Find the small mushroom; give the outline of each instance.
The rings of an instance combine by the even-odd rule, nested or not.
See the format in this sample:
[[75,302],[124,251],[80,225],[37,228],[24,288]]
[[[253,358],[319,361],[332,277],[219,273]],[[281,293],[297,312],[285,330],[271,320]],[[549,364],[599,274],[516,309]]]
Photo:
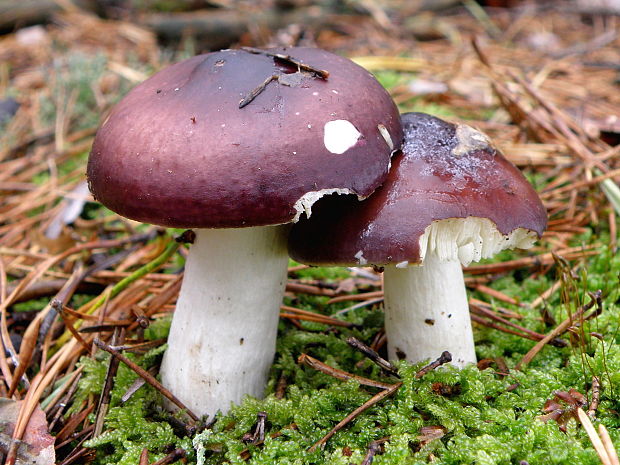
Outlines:
[[506,160],[485,135],[466,125],[449,123],[422,113],[402,114],[405,139],[401,154],[395,156],[388,180],[368,199],[361,203],[346,197],[325,199],[315,205],[313,216],[293,226],[289,239],[289,252],[295,260],[311,265],[375,265],[384,268],[385,323],[390,358],[395,358],[398,354],[413,362],[435,358],[445,350],[452,354],[453,364],[459,366],[476,361],[468,304],[461,265],[491,257],[505,248],[529,248],[546,227],[546,212],[535,191],[516,167]]
[[279,310],[285,285],[288,259],[286,250],[287,224],[310,212],[314,202],[325,194],[354,194],[362,199],[372,193],[386,178],[392,151],[379,127],[384,127],[397,145],[403,138],[398,112],[389,95],[367,71],[347,59],[312,47],[269,50],[226,50],[193,57],[166,68],[132,90],[114,109],[97,133],[88,163],[89,186],[96,199],[117,213],[138,221],[179,228],[196,228],[196,240],[191,248],[161,370],[162,383],[196,414],[211,414],[241,400],[244,395],[261,396],[274,355]]

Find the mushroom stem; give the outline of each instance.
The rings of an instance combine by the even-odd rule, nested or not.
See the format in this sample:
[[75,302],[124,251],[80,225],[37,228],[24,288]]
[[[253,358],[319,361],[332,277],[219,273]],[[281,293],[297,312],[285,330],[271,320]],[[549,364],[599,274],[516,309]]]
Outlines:
[[442,261],[432,253],[427,255],[422,266],[410,266],[402,269],[391,265],[385,267],[384,278],[385,306],[385,324],[388,341],[388,351],[391,359],[406,357],[407,361],[416,362],[429,359],[434,360],[444,351],[449,351],[452,356],[452,364],[459,367],[469,363],[476,363],[476,359],[467,297],[461,265],[458,261]]
[[175,311],[168,341],[169,346],[164,356],[160,372],[163,385],[198,415],[215,414],[218,410],[227,411],[232,403],[239,403],[244,395],[262,396],[274,355],[279,312],[286,281],[288,258],[286,247],[287,226],[265,226],[237,229],[200,229],[190,250],[181,291]]

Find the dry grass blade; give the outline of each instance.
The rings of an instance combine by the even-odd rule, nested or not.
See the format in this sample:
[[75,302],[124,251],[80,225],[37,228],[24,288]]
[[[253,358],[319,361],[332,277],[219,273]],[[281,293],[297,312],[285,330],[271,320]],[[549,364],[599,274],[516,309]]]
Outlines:
[[428,61],[421,59],[406,57],[382,56],[360,56],[352,58],[354,62],[370,71],[385,70],[413,72],[428,67]]
[[349,301],[353,301],[362,300],[360,301],[368,300],[379,297],[383,297],[383,291],[372,291],[374,292],[369,292],[357,294],[353,294],[334,297],[327,301],[327,305],[340,302]]
[[[7,288],[6,283],[6,272],[2,258],[0,256],[0,283],[2,287],[0,297],[0,342],[2,353],[16,353],[10,338],[7,325],[7,310],[8,306],[4,304],[7,300],[6,291]],[[0,369],[2,372],[3,378],[7,384],[7,388],[10,388],[16,382],[5,357],[0,357]]]
[[596,431],[591,421],[585,412],[581,408],[577,408],[577,416],[587,433],[593,446],[597,453],[603,465],[613,465],[613,464],[605,446]]
[[[71,397],[71,391],[77,389],[77,384],[83,370],[83,367],[78,367],[70,376],[65,382],[62,388],[54,395],[45,399],[42,403],[42,408],[45,404],[44,411],[49,418],[53,410],[62,411],[62,406],[58,404],[63,396]],[[49,426],[53,426],[53,420]]]
[[12,382],[9,389],[8,396],[11,397],[17,388],[19,381],[24,375],[32,360],[36,348],[39,331],[42,319],[45,313],[41,311],[28,327],[23,336],[18,359],[19,362],[15,369]]
[[[76,348],[76,342],[72,340],[65,344],[62,349],[58,351],[50,361],[45,372],[41,371],[34,377],[28,390],[20,411],[12,438],[16,440],[22,439],[31,416],[38,404],[44,392],[70,360],[80,353],[81,348]],[[14,465],[16,451],[9,451],[6,461],[7,465]]]
[[610,460],[611,465],[620,465],[620,461],[616,449],[611,440],[609,433],[607,429],[603,424],[599,424],[599,435]]
[[328,325],[344,327],[350,327],[354,326],[352,323],[336,319],[327,315],[323,315],[318,313],[296,308],[294,307],[282,305],[280,308],[285,312],[291,312],[289,313],[280,313],[280,317],[294,319],[316,322]]

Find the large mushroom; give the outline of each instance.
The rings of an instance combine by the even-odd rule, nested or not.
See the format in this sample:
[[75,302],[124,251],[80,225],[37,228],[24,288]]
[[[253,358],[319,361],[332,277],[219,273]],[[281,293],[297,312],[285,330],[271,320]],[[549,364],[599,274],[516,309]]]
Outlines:
[[196,56],[166,68],[132,90],[114,109],[98,130],[88,164],[88,184],[96,199],[117,213],[138,221],[179,228],[198,228],[190,252],[161,370],[162,383],[195,413],[208,414],[227,409],[246,394],[261,396],[274,354],[279,309],[285,285],[287,264],[286,224],[295,221],[305,212],[309,217],[313,203],[325,194],[354,194],[361,199],[371,194],[386,177],[394,145],[399,145],[403,137],[398,112],[389,95],[367,71],[347,59],[313,48],[227,50]]
[[506,160],[485,135],[466,125],[449,123],[435,117],[420,113],[409,113],[402,116],[405,138],[401,154],[396,155],[387,182],[367,200],[358,203],[347,196],[317,202],[311,219],[301,221],[292,228],[289,240],[289,252],[295,260],[312,265],[375,265],[384,268],[385,324],[390,358],[403,357],[414,362],[437,357],[446,349],[452,354],[453,364],[459,366],[476,361],[468,304],[461,266],[491,256],[506,248],[529,248],[546,227],[546,212],[535,191],[516,167]]

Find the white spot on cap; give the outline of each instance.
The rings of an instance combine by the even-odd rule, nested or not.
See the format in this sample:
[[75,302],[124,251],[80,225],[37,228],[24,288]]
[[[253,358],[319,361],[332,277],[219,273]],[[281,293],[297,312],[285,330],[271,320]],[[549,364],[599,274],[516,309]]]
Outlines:
[[326,123],[324,127],[324,145],[331,153],[340,154],[344,153],[356,144],[361,135],[361,134],[349,120],[334,120]]
[[363,252],[364,251],[360,250],[353,256],[357,259],[359,265],[365,265],[367,264],[367,260],[363,257]]
[[493,144],[487,136],[479,131],[465,124],[459,124],[456,128],[456,136],[459,142],[459,144],[452,150],[452,154],[457,157],[459,157],[471,152],[478,150],[493,149]]
[[409,262],[407,261],[403,261],[398,263],[394,266],[397,268],[406,268],[408,266]]

